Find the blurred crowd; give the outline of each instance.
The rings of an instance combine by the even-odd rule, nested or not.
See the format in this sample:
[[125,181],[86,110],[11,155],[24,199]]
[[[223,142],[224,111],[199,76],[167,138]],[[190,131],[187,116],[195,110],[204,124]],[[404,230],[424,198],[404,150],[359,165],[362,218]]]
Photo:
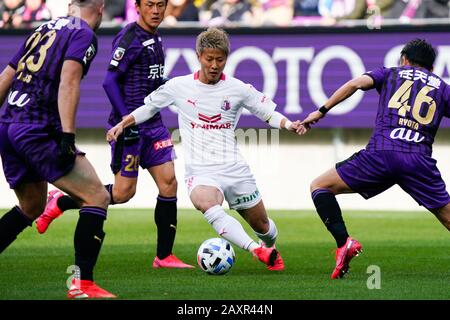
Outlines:
[[[367,19],[371,16],[376,16],[381,19],[397,19],[401,22],[407,22],[412,19],[445,18],[450,18],[450,0],[169,0],[163,24],[167,26],[182,25],[187,22],[196,23],[202,26],[280,26],[303,25],[332,25],[342,20],[350,20]],[[37,23],[67,14],[68,0],[0,0],[0,28],[31,28]],[[104,21],[106,26],[114,26],[134,21],[138,18],[135,6],[135,0],[105,0],[105,8]]]

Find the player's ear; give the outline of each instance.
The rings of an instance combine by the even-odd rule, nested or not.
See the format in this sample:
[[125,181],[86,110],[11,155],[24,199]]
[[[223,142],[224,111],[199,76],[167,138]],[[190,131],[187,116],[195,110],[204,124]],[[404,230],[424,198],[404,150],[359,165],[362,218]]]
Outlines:
[[140,15],[141,14],[140,10],[140,6],[138,2],[136,0],[135,5],[136,10],[139,14]]
[[408,65],[409,67],[410,63],[409,60],[403,55],[402,55],[400,59],[400,66],[403,66]]

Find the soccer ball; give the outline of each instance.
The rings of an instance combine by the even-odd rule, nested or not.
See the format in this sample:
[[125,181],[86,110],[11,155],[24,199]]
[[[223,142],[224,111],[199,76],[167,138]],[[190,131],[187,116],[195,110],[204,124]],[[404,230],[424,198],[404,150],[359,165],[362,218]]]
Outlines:
[[221,238],[212,238],[203,242],[199,248],[197,254],[197,260],[198,264],[202,270],[209,274],[214,275],[221,275],[229,272],[233,265],[235,261],[235,254],[233,248],[229,242]]

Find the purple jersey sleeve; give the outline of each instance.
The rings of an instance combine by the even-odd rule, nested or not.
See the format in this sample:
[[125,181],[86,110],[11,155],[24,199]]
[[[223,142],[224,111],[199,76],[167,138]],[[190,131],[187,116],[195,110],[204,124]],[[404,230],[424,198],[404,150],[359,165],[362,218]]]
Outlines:
[[74,33],[69,43],[70,43],[65,55],[64,60],[71,60],[78,61],[83,67],[84,71],[84,75],[86,75],[89,69],[91,62],[94,58],[97,52],[97,40],[95,35],[93,31],[87,28],[83,28]]
[[131,65],[133,64],[137,57],[139,57],[142,48],[135,46],[131,45],[126,48],[124,48],[119,45],[116,46],[114,46],[111,61],[108,70],[113,71],[119,71],[122,73],[126,73]]
[[12,68],[16,70],[18,66],[18,64],[21,58],[24,56],[25,52],[25,46],[28,39],[22,44],[22,45],[19,50],[10,61],[9,64]]
[[364,74],[372,78],[374,82],[374,88],[376,88],[378,92],[380,92],[383,84],[389,72],[389,69],[384,67],[380,67],[380,68],[375,69]]
[[445,90],[444,88],[443,99],[444,103],[446,103],[444,111],[445,117],[450,118],[450,85],[446,85]]
[[109,71],[108,69],[103,85],[103,87],[114,109],[123,117],[129,113],[124,100],[122,94],[119,82],[121,74],[119,72]]

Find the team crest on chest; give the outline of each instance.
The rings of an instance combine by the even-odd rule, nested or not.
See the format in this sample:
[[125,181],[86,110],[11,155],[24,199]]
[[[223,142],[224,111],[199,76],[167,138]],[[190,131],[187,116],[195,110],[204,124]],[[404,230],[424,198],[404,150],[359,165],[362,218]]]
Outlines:
[[228,97],[224,97],[224,98],[221,108],[223,111],[227,111],[231,109],[231,105],[230,101]]
[[113,56],[114,60],[118,61],[122,60],[122,57],[123,59],[125,53],[125,49],[120,47],[118,47],[115,51]]

